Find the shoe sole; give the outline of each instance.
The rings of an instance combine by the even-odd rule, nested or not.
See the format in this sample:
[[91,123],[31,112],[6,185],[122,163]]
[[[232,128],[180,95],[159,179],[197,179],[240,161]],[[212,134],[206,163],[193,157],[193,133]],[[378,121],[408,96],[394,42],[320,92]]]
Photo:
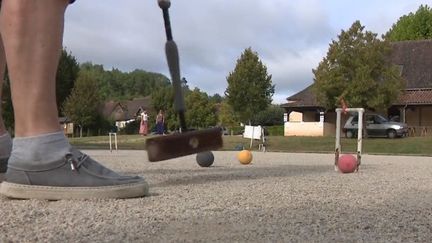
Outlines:
[[149,194],[149,186],[145,181],[137,183],[128,184],[112,186],[92,187],[63,187],[41,186],[17,184],[4,181],[0,186],[0,194],[10,198],[23,199],[38,199],[51,200],[74,199],[119,199],[141,197],[145,196]]

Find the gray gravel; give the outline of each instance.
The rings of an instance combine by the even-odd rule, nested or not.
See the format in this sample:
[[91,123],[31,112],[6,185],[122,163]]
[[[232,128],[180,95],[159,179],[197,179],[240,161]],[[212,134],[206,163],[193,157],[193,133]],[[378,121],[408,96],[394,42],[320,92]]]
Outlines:
[[216,152],[214,167],[202,168],[197,165],[193,156],[157,163],[147,163],[146,152],[140,151],[85,151],[90,155],[114,169],[127,174],[144,175],[151,187],[151,196],[143,198],[120,200],[57,201],[10,200],[0,196],[0,242],[65,242],[265,242],[432,242],[432,157],[379,156],[365,155],[360,173],[340,174],[333,171],[333,154],[302,154],[253,152],[253,164],[241,165],[236,159],[236,152]]

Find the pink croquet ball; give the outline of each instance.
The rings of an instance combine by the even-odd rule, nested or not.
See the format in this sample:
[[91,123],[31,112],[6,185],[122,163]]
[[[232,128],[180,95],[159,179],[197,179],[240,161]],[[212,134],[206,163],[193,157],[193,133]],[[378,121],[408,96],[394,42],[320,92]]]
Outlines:
[[351,173],[355,171],[357,167],[357,161],[356,157],[350,154],[344,154],[339,157],[338,166],[339,170],[343,173]]

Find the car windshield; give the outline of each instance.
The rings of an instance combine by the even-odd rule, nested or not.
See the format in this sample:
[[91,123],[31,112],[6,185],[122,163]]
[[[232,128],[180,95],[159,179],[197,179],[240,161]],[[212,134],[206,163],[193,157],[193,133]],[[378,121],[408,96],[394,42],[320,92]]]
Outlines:
[[385,123],[389,121],[384,117],[380,115],[376,115],[375,120],[379,123]]

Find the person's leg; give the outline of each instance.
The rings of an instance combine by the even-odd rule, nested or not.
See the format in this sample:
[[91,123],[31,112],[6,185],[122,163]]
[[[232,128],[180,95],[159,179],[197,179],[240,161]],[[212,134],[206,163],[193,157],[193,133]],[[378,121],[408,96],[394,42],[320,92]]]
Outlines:
[[1,102],[3,99],[2,94],[3,96],[3,84],[4,80],[3,79],[5,70],[6,62],[4,52],[3,44],[0,35],[0,136],[6,133],[7,131],[3,120],[2,113],[2,109]]
[[9,158],[11,152],[12,146],[12,141],[10,136],[6,129],[3,119],[2,114],[2,98],[3,91],[2,89],[4,80],[3,80],[5,69],[6,63],[3,45],[0,35],[0,182],[2,182],[4,178],[3,178],[7,168],[7,162]]
[[7,0],[3,2],[0,26],[6,53],[9,75],[12,82],[11,89],[15,115],[15,136],[20,137],[29,136],[60,131],[55,95],[55,77],[62,46],[63,20],[64,11],[68,3],[66,0],[35,1],[21,0]]
[[62,46],[64,15],[68,0],[3,0],[0,18],[0,30],[3,40],[10,78],[15,119],[15,137],[6,175],[6,180],[1,184],[0,192],[8,197],[25,198],[58,199],[69,198],[113,198],[142,196],[148,193],[148,186],[142,178],[122,176],[102,166],[84,154],[71,148],[70,144],[60,128],[57,113],[55,86],[55,77]]

